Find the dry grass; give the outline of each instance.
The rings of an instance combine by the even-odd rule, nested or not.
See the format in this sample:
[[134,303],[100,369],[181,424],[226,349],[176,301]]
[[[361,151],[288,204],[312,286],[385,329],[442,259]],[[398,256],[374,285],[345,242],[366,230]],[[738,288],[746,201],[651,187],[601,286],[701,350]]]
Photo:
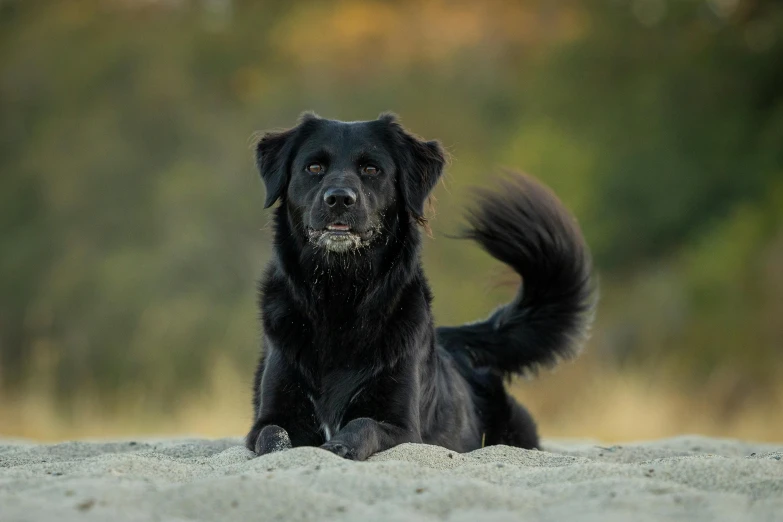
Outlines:
[[690,433],[759,441],[779,442],[783,440],[783,416],[779,415],[783,408],[783,384],[762,399],[756,395],[740,395],[732,378],[717,375],[704,384],[696,387],[673,381],[665,375],[636,371],[615,371],[603,369],[589,363],[566,365],[554,374],[529,382],[517,382],[511,387],[516,396],[529,407],[539,424],[544,437],[562,437],[593,438],[610,442],[652,439]]
[[[723,379],[717,378],[698,390],[687,390],[656,374],[609,370],[587,360],[572,364],[565,364],[557,372],[529,381],[516,381],[511,388],[533,413],[544,437],[593,438],[608,442],[650,439],[686,433],[694,433],[761,441],[782,441],[783,435],[783,385],[764,400],[748,398],[726,405],[732,393]],[[30,392],[14,397],[0,397],[0,437],[17,437],[50,442],[80,438],[125,438],[151,436],[194,436],[215,437],[244,435],[250,422],[249,376],[240,376],[226,364],[216,364],[211,384],[201,394],[181,401],[171,413],[161,413],[154,397],[137,396],[134,400],[123,401],[113,410],[107,411],[88,399],[77,400],[67,414],[58,410],[54,402],[42,394]]]

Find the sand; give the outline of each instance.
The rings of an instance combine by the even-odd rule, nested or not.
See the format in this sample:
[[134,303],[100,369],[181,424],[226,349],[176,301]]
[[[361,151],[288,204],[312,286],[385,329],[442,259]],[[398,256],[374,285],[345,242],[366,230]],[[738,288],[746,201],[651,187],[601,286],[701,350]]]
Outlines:
[[85,521],[284,520],[503,521],[528,520],[556,521],[679,520],[693,522],[712,520],[783,521],[783,445],[768,445],[690,436],[651,442],[608,446],[593,442],[548,442],[544,451],[529,451],[502,446],[489,447],[464,455],[434,446],[406,444],[377,455],[366,462],[349,462],[316,448],[300,448],[256,458],[241,446],[239,439],[202,440],[198,439],[107,442],[71,442],[47,446],[22,442],[0,442],[0,521],[74,520]]

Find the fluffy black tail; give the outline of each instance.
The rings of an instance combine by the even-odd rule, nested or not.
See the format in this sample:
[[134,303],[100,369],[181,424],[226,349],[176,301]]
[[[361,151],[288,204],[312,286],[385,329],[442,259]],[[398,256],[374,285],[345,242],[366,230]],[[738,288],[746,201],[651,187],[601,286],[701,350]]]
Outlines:
[[440,327],[437,332],[440,344],[460,359],[468,357],[473,366],[490,368],[504,374],[534,372],[540,367],[552,366],[561,359],[576,356],[592,321],[594,301],[591,274],[592,268],[589,252],[576,221],[549,189],[530,177],[515,175],[503,182],[497,192],[481,191],[477,207],[467,216],[470,226],[464,236],[476,241],[492,256],[513,268],[522,277],[522,284],[514,300],[498,309],[487,320],[458,327]]

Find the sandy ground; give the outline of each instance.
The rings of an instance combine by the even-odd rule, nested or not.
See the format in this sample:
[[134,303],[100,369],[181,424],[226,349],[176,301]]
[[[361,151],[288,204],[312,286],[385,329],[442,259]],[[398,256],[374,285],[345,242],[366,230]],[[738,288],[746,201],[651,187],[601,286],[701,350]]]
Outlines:
[[257,458],[240,446],[240,439],[79,442],[49,445],[8,442],[0,443],[0,521],[75,520],[85,521],[280,520],[305,521],[338,520],[388,520],[509,521],[522,519],[552,521],[679,520],[693,522],[712,520],[783,521],[783,444],[775,446],[699,437],[679,438],[609,447],[595,443],[549,442],[543,451],[527,451],[500,445],[461,455],[439,447],[407,444],[377,455],[366,463],[349,462],[316,448],[301,448]]

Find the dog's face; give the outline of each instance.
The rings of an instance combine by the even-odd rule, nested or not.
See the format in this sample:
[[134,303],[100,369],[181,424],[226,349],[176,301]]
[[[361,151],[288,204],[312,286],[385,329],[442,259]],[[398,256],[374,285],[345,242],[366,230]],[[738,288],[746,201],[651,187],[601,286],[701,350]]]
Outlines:
[[442,150],[437,142],[424,142],[404,131],[392,116],[384,115],[376,121],[346,122],[322,119],[307,113],[296,127],[283,132],[266,134],[257,145],[257,164],[267,189],[266,208],[281,198],[294,225],[295,231],[318,250],[337,253],[354,253],[377,244],[382,235],[392,233],[384,225],[390,216],[402,212],[413,221],[422,221],[424,202],[442,172],[444,160]]
[[380,126],[375,122],[348,123],[320,120],[303,138],[292,159],[286,198],[290,211],[301,214],[301,219],[311,242],[332,252],[345,252],[371,244],[380,235],[383,213],[396,204],[395,180],[397,176],[393,153],[385,143]]

